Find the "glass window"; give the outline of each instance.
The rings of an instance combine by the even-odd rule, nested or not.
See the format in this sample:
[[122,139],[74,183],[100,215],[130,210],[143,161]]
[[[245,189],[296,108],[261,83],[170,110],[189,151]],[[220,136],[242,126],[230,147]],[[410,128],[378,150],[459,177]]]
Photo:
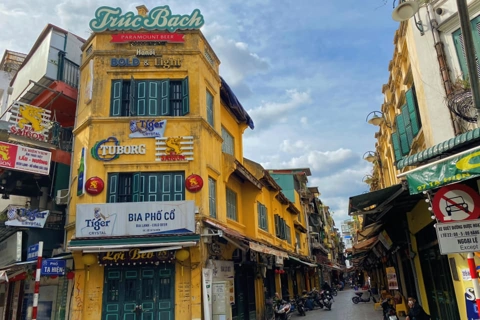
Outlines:
[[209,195],[209,215],[214,218],[218,217],[217,216],[216,207],[216,182],[213,178],[209,177],[208,179]]
[[213,96],[207,89],[206,94],[206,101],[207,117],[207,121],[213,128],[214,124],[214,101]]
[[223,127],[222,126],[221,132],[223,141],[222,146],[222,152],[232,155],[234,155],[234,140],[232,135]]
[[268,231],[267,209],[264,205],[259,202],[258,203],[257,207],[259,223],[259,228],[263,230]]
[[233,191],[227,187],[226,191],[227,207],[227,218],[237,221],[238,217],[237,216],[237,194]]

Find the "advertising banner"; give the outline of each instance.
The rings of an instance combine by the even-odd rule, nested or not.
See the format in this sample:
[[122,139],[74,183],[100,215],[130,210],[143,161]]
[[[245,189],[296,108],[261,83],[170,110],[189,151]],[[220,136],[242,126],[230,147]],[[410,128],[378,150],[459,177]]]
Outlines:
[[158,137],[163,137],[165,131],[167,120],[145,119],[139,120],[130,120],[130,131],[129,138],[137,138]]
[[394,267],[388,267],[386,268],[386,272],[388,283],[388,289],[391,290],[398,290],[398,282],[396,274],[395,269]]
[[51,156],[51,152],[32,148],[13,144],[2,142],[0,142],[0,167],[45,175],[49,175]]
[[17,232],[5,240],[0,243],[0,267],[8,265],[16,262],[21,261],[22,257],[21,255],[22,251],[22,231],[17,231]]
[[8,122],[12,124],[9,128],[9,132],[14,135],[22,136],[30,139],[45,142],[49,141],[48,140],[50,128],[52,127],[51,116],[51,111],[43,108],[23,103],[19,101],[14,101],[10,109],[11,116]]
[[7,206],[7,221],[5,221],[5,226],[26,227],[39,228],[43,228],[49,215],[49,210],[40,211],[39,209],[31,209],[20,206],[12,205]]
[[195,229],[195,224],[194,201],[173,201],[169,202],[147,202],[125,203],[89,204],[77,204],[76,232],[76,236],[82,238],[88,237],[92,238],[101,237],[124,236],[130,236],[164,234],[177,234],[194,233]]
[[480,148],[476,148],[469,152],[453,157],[449,159],[429,166],[423,169],[412,172],[406,175],[409,187],[410,194],[417,194],[426,190],[437,188],[449,184],[477,177],[480,177]]

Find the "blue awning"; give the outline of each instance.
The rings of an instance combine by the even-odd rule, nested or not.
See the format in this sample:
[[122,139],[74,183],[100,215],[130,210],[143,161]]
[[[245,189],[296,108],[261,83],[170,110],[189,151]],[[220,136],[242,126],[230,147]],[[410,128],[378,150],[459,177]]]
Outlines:
[[480,141],[480,127],[470,131],[459,135],[455,137],[431,147],[413,155],[405,157],[397,162],[396,166],[399,170],[404,168],[408,166],[414,165],[419,163],[430,159],[440,155],[447,151],[451,150],[464,144],[469,143],[476,141]]

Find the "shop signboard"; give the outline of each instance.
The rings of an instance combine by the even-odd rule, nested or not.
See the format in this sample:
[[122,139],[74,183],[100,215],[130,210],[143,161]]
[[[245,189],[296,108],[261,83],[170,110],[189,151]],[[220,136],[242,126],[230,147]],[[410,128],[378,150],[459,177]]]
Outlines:
[[174,261],[175,257],[175,251],[142,252],[141,248],[135,248],[128,251],[112,251],[99,253],[98,260],[100,265],[108,265],[112,266],[115,265],[134,264],[136,263],[141,264],[145,264],[149,263],[151,264],[166,263],[166,262],[170,263]]
[[32,245],[28,247],[27,252],[27,261],[33,261],[37,259],[38,257],[39,247],[39,243]]
[[459,253],[466,253],[480,251],[480,220],[466,220],[466,221],[442,223],[437,223],[436,228],[437,236],[439,243],[440,250],[442,254]]
[[194,201],[187,201],[123,203],[89,204],[78,204],[76,212],[77,216],[76,221],[76,236],[80,238],[91,238],[121,236],[135,236],[169,234],[187,234],[194,233],[195,229],[195,224]]
[[476,300],[475,296],[474,289],[473,287],[467,287],[465,293],[465,299],[466,307],[467,319],[470,320],[476,320],[480,319],[479,315],[479,311],[477,308]]
[[138,138],[159,137],[163,137],[166,126],[167,120],[147,119],[142,119],[138,120],[130,120],[130,131],[129,138]]
[[106,162],[118,159],[122,155],[146,154],[146,144],[126,145],[121,145],[117,138],[113,137],[107,137],[109,138],[96,142],[95,144],[91,149],[91,154],[94,159],[100,161],[104,161]]
[[48,142],[50,128],[52,127],[51,118],[51,111],[46,109],[16,101],[14,101],[10,109],[11,114],[9,122],[10,123],[9,132],[14,135],[26,137],[30,139],[44,142]]
[[178,137],[156,137],[156,161],[160,161],[164,162],[168,161],[172,161],[176,162],[181,161],[190,161],[194,160],[193,155],[193,136],[180,136]]
[[48,175],[50,170],[51,152],[23,146],[2,142],[0,142],[0,167],[44,175]]
[[8,265],[16,262],[21,261],[22,257],[21,258],[22,248],[22,232],[18,231],[12,235],[5,240],[0,243],[0,267]]
[[422,169],[416,170],[406,175],[409,187],[410,194],[417,194],[426,190],[437,188],[449,184],[476,177],[480,177],[480,146],[468,152],[428,166]]
[[386,268],[386,272],[388,283],[388,289],[391,290],[398,290],[398,282],[396,274],[395,269],[394,267],[388,267]]
[[53,259],[42,259],[41,275],[46,276],[54,276],[63,275],[65,274],[66,266],[66,262],[65,260]]
[[49,210],[45,210],[41,211],[38,209],[33,209],[15,205],[9,205],[7,208],[7,221],[5,221],[5,226],[24,227],[39,228],[43,228],[49,215]]
[[184,43],[184,34],[174,33],[161,33],[155,32],[157,33],[133,33],[111,34],[112,38],[110,42],[115,43],[141,42],[159,42],[180,43]]

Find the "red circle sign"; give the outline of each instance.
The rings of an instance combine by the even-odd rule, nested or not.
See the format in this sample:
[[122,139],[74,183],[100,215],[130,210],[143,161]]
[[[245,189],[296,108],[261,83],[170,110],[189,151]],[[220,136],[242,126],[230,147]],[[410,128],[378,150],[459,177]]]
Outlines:
[[193,193],[197,192],[201,190],[203,186],[203,180],[199,175],[193,174],[186,178],[186,181],[185,186],[187,190]]
[[435,215],[440,222],[453,222],[465,220],[477,219],[480,215],[480,196],[474,189],[462,184],[455,184],[443,187],[436,193],[432,202],[432,208]]
[[85,186],[86,192],[91,195],[97,195],[101,193],[103,191],[104,187],[104,182],[101,178],[97,177],[91,177],[86,181]]

